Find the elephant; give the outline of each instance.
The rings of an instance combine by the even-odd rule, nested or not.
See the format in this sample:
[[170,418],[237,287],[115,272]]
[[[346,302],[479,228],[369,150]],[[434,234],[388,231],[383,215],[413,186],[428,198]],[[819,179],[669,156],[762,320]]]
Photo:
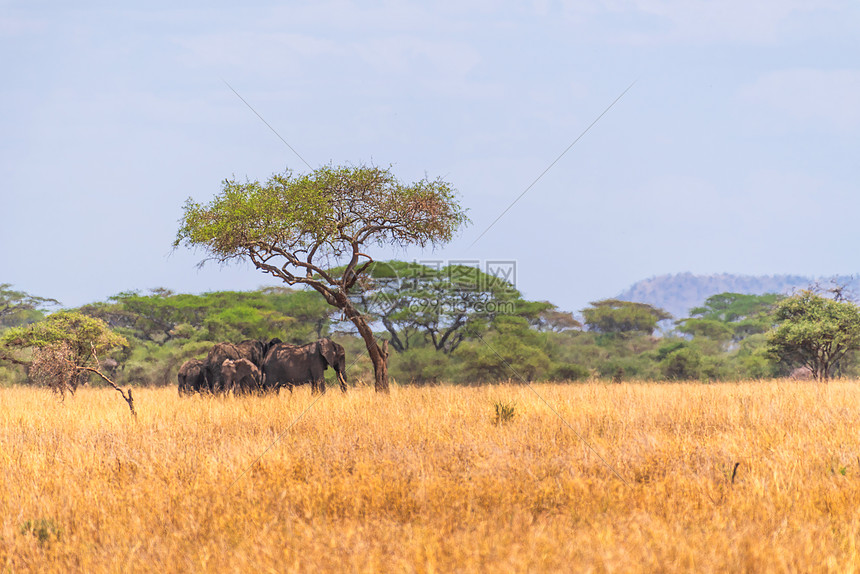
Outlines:
[[223,362],[228,359],[235,360],[242,358],[238,348],[233,343],[217,343],[212,348],[208,354],[204,364],[205,377],[208,390],[213,393],[221,393],[227,390],[224,385],[221,369]]
[[268,343],[260,340],[249,339],[243,341],[236,345],[242,357],[248,359],[256,366],[260,368],[265,357],[269,349],[273,346],[282,342],[279,338],[273,338]]
[[210,392],[216,393],[225,392],[229,390],[224,384],[221,372],[221,366],[226,359],[236,360],[244,358],[248,360],[257,367],[261,367],[265,356],[270,347],[281,343],[280,339],[275,338],[267,342],[256,340],[245,340],[237,345],[230,343],[218,343],[212,347],[205,361],[205,368],[206,382]]
[[258,367],[249,360],[245,358],[241,358],[236,360],[227,359],[222,363],[221,370],[225,391],[233,390],[234,394],[249,394],[253,392],[259,392],[261,389],[261,373]]
[[196,359],[190,359],[180,367],[178,375],[178,390],[180,395],[189,394],[196,392],[200,392],[201,388],[206,384],[203,361]]
[[323,394],[326,390],[324,372],[326,368],[331,367],[335,370],[342,391],[346,393],[345,358],[345,349],[326,337],[317,341],[300,346],[278,343],[269,350],[263,363],[263,386],[268,390],[277,390],[284,385],[292,391],[293,386],[310,382],[313,394],[318,390]]

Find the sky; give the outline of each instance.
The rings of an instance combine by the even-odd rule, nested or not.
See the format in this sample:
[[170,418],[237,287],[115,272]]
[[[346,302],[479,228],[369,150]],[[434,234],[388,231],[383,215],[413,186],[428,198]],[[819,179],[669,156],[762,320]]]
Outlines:
[[854,1],[726,0],[721,2],[680,0],[381,2],[314,1],[310,2],[78,2],[0,1],[0,283],[74,307],[126,291],[163,287],[179,292],[250,289],[279,283],[247,265],[197,267],[206,254],[172,246],[186,199],[205,202],[219,192],[224,178],[263,180],[288,168],[303,173],[311,166],[371,163],[388,167],[404,182],[441,177],[455,186],[472,222],[453,241],[431,250],[374,250],[373,257],[435,262],[513,263],[517,288],[530,300],[546,300],[574,313],[595,300],[614,296],[640,279],[676,272],[827,275],[860,273],[860,160],[860,4]]

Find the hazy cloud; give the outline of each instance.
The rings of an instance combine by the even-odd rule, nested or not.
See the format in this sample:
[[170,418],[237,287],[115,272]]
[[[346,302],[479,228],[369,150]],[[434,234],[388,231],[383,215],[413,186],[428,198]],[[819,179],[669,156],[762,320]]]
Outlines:
[[852,130],[860,126],[860,70],[834,70],[794,69],[774,72],[764,76],[752,84],[741,89],[740,94],[742,99],[787,114],[791,119],[814,124],[821,124],[825,128],[836,128],[842,130]]
[[[599,39],[602,34],[615,42],[638,44],[680,43],[705,44],[724,42],[759,44],[768,44],[798,33],[799,29],[807,33],[813,30],[824,34],[826,29],[815,29],[809,15],[831,11],[849,11],[856,18],[860,15],[855,4],[844,0],[830,0],[812,3],[802,0],[766,0],[750,2],[744,0],[698,1],[674,0],[605,0],[601,3],[582,0],[561,0],[561,11],[569,20],[580,23],[591,39]],[[552,13],[552,1],[535,2],[537,13]]]

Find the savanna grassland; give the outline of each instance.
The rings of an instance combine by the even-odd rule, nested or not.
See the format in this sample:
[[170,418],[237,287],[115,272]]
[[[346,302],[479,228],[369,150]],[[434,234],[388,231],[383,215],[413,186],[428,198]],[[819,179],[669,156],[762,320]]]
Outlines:
[[[366,388],[328,393],[316,403],[306,388],[274,397],[177,397],[175,389],[140,389],[135,393],[136,422],[115,390],[85,388],[62,402],[45,390],[19,387],[0,390],[0,562],[3,571],[78,572],[453,572],[539,571],[708,572],[851,572],[860,561],[860,383],[847,381],[824,384],[781,381],[714,384],[535,384],[535,392],[523,386],[393,388],[389,397]],[[497,423],[496,406],[513,406],[513,420]]]

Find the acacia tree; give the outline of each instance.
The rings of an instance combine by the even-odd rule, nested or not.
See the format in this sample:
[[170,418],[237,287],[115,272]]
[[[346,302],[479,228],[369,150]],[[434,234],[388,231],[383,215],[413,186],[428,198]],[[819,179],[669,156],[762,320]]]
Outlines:
[[95,373],[121,394],[129,406],[132,415],[136,416],[131,389],[124,391],[101,371],[99,357],[119,347],[124,347],[129,344],[124,337],[113,332],[104,321],[72,311],[60,311],[52,314],[44,320],[30,325],[7,330],[0,339],[0,345],[10,349],[32,350],[33,359],[29,366],[29,376],[33,381],[47,386],[62,397],[68,392],[74,394],[80,382],[85,381],[90,373]]
[[601,333],[634,333],[639,332],[651,335],[657,327],[658,322],[673,317],[668,312],[648,304],[636,302],[623,301],[616,299],[607,299],[590,303],[591,307],[582,310],[586,326],[593,331]]
[[361,165],[339,167],[325,166],[305,175],[297,175],[290,171],[272,176],[266,182],[225,180],[220,193],[206,205],[188,199],[174,246],[201,247],[210,255],[205,259],[224,263],[237,260],[250,261],[257,269],[280,279],[289,285],[304,284],[318,291],[330,305],[341,309],[346,319],[350,320],[364,340],[374,368],[376,391],[388,392],[387,354],[374,336],[367,319],[350,300],[350,291],[374,259],[364,251],[369,246],[393,245],[398,247],[438,245],[447,242],[468,219],[450,184],[440,179],[403,184],[386,168]]
[[860,308],[848,301],[829,299],[808,290],[783,300],[778,304],[775,317],[778,325],[769,335],[769,352],[783,362],[790,365],[802,365],[808,367],[816,380],[825,381],[831,377],[833,371],[849,351],[860,348]]
[[724,346],[730,343],[737,344],[751,335],[762,334],[770,330],[774,322],[775,304],[785,296],[772,293],[759,295],[725,292],[708,297],[702,306],[690,309],[690,317],[676,321],[679,331],[687,335],[713,340]]

